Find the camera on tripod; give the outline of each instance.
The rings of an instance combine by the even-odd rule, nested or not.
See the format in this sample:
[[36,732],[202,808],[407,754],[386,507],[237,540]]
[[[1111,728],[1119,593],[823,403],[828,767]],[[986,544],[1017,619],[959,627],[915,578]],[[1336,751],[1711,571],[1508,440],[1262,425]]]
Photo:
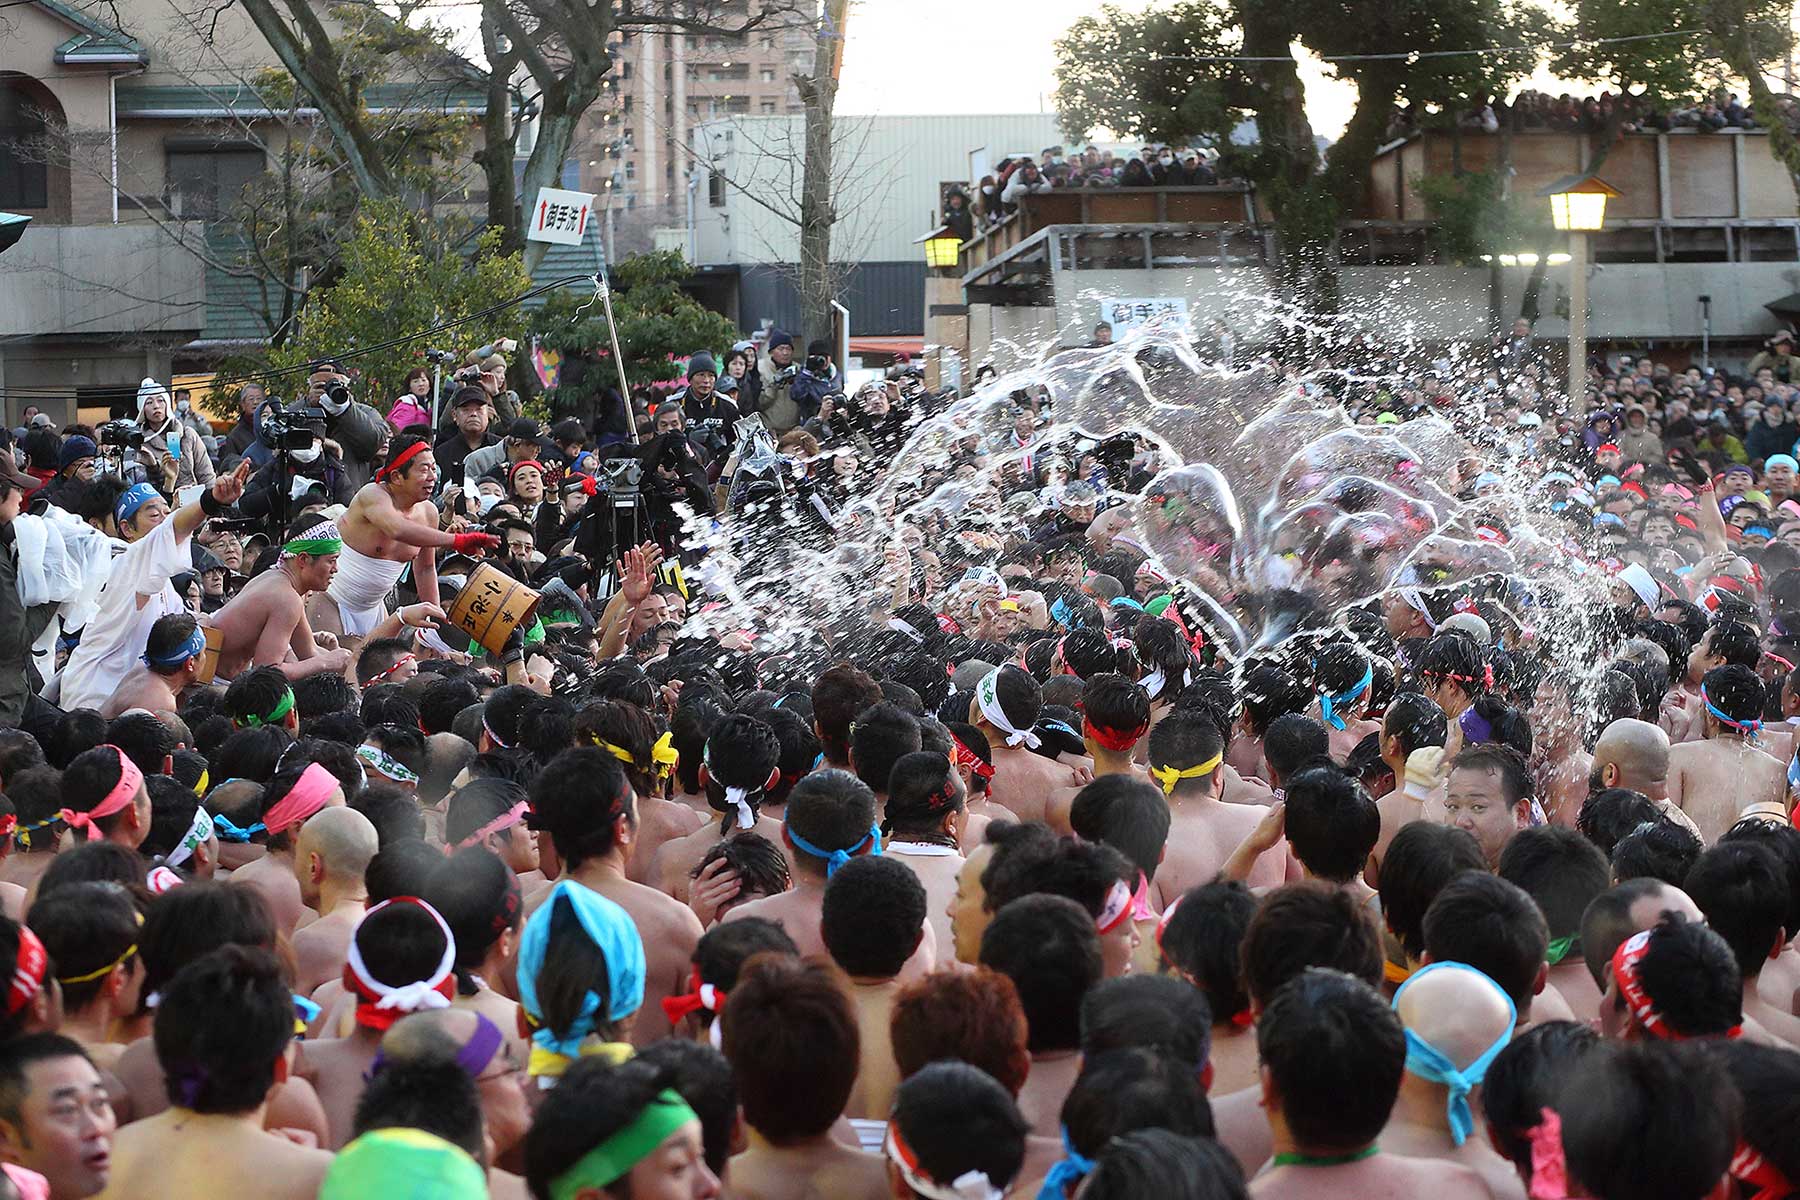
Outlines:
[[[309,449],[318,430],[323,428],[326,417],[324,410],[318,407],[297,406],[286,409],[271,407],[263,412],[257,427],[258,438],[265,447],[278,452]],[[332,394],[333,389],[341,389],[348,399],[348,391],[340,384],[333,384],[326,394]]]
[[101,425],[97,430],[101,446],[121,449],[138,450],[142,448],[144,440],[144,434],[136,422],[124,419],[117,419]]

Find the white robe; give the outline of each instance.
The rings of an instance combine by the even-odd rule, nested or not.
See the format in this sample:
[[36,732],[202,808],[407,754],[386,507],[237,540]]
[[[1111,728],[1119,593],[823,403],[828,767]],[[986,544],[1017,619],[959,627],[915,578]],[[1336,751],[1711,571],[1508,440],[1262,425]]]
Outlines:
[[74,650],[57,683],[60,708],[100,708],[145,650],[151,626],[163,615],[187,611],[184,598],[171,582],[172,575],[192,570],[192,557],[186,538],[176,540],[174,513],[170,513],[150,534],[133,543],[113,561],[110,575],[100,594],[96,613],[86,622],[80,644]]

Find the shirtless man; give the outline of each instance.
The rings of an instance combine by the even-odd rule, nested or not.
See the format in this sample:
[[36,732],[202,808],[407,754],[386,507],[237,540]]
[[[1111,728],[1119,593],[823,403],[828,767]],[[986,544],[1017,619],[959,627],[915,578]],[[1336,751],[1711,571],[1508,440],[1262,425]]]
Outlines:
[[1425,760],[1421,760],[1421,778],[1415,779],[1409,774],[1410,756],[1417,750],[1429,747],[1441,750],[1447,737],[1447,718],[1434,701],[1420,693],[1412,692],[1396,695],[1383,718],[1380,745],[1383,763],[1393,772],[1396,788],[1376,801],[1381,818],[1381,831],[1365,877],[1369,885],[1379,887],[1379,864],[1394,836],[1403,825],[1422,818],[1424,803],[1435,786],[1435,771],[1431,779],[1422,777]]
[[[1237,846],[1253,833],[1270,810],[1257,806],[1233,804],[1222,801],[1222,738],[1211,720],[1197,711],[1177,711],[1158,723],[1149,736],[1150,773],[1169,800],[1171,819],[1165,858],[1156,875],[1163,896],[1174,897],[1199,884],[1211,882]],[[1278,839],[1271,849],[1256,858],[1247,882],[1252,886],[1275,887],[1290,876],[1285,839]],[[1291,876],[1300,877],[1296,864]]]
[[[1492,1200],[1482,1177],[1464,1165],[1383,1153],[1377,1142],[1394,1109],[1407,1047],[1401,1022],[1373,987],[1335,972],[1308,970],[1283,986],[1260,1015],[1257,1033],[1263,1068],[1259,1087],[1273,1142],[1273,1165],[1251,1181],[1248,1194],[1256,1200],[1317,1200],[1321,1197],[1354,1197],[1358,1200],[1403,1200],[1429,1195],[1435,1200]],[[1358,1037],[1343,1038],[1345,1028],[1357,1029]]]
[[1329,757],[1341,766],[1366,735],[1380,731],[1379,724],[1364,717],[1369,690],[1373,682],[1373,665],[1362,650],[1350,643],[1334,643],[1321,650],[1313,666],[1316,697],[1312,703],[1318,718],[1328,727]]
[[970,702],[969,720],[989,741],[995,773],[990,784],[990,798],[1023,821],[1044,820],[1049,796],[1079,785],[1083,782],[1071,767],[1035,753],[1038,737],[1030,731],[1042,709],[1041,689],[1025,670],[1009,664],[989,673],[978,682]]
[[[1516,1014],[1511,1000],[1499,986],[1481,972],[1459,963],[1433,963],[1416,972],[1397,992],[1393,1008],[1410,1035],[1433,1050],[1472,1083],[1479,1083],[1489,1062],[1511,1040]],[[1467,1098],[1453,1099],[1441,1073],[1430,1070],[1425,1054],[1408,1054],[1397,1101],[1379,1140],[1382,1152],[1459,1164],[1476,1172],[1496,1200],[1525,1200],[1525,1192],[1513,1164],[1498,1154],[1476,1124]]]
[[[790,793],[783,826],[783,842],[794,862],[793,889],[732,907],[722,920],[730,921],[753,915],[781,923],[803,957],[827,953],[820,927],[824,890],[833,866],[872,852],[880,838],[873,793],[854,774],[827,768],[804,777]],[[900,974],[900,982],[908,983],[930,972],[936,961],[935,939],[927,923],[924,937]],[[687,963],[680,967],[685,981]]]
[[184,1200],[196,1196],[255,1196],[272,1200],[313,1200],[332,1161],[330,1153],[301,1145],[263,1129],[262,1119],[291,1043],[293,1000],[276,956],[262,949],[227,946],[187,966],[163,992],[156,1014],[156,1050],[164,1072],[174,1081],[175,1106],[122,1128],[114,1140],[108,1188],[100,1194],[110,1200]]
[[[1148,780],[1147,772],[1134,761],[1134,749],[1150,726],[1150,702],[1142,687],[1122,675],[1109,673],[1097,675],[1089,680],[1082,698],[1084,744],[1095,779],[1108,775],[1127,775]],[[1045,820],[1057,833],[1070,833],[1069,811],[1083,784],[1061,788],[1048,799]]]
[[707,737],[701,791],[715,817],[692,831],[665,841],[656,849],[643,881],[686,905],[689,901],[691,872],[717,843],[742,831],[754,832],[780,846],[782,823],[760,812],[771,780],[779,780],[780,743],[773,730],[756,719],[740,714],[731,714],[719,719]]
[[833,880],[823,903],[821,930],[831,958],[848,976],[848,992],[860,1029],[860,1062],[856,1082],[844,1112],[852,1121],[886,1121],[901,1079],[888,1032],[900,987],[895,978],[923,938],[927,907],[925,890],[904,864],[890,859],[864,856],[846,865]]
[[1787,945],[1785,924],[1790,894],[1780,886],[1787,877],[1780,855],[1768,847],[1733,840],[1714,846],[1699,857],[1684,880],[1684,888],[1699,906],[1709,926],[1729,942],[1740,971],[1743,1014],[1790,1048],[1800,1048],[1800,1021],[1791,1010],[1791,992],[1784,1003],[1770,1004],[1760,993],[1760,978]]
[[1786,764],[1752,744],[1760,725],[1766,691],[1754,672],[1745,666],[1727,665],[1708,671],[1698,693],[1705,712],[1701,724],[1704,740],[1680,743],[1671,749],[1668,798],[1693,820],[1704,843],[1712,845],[1736,820],[1743,808],[1761,802],[1784,803],[1787,793]]
[[641,933],[646,955],[645,995],[630,1035],[640,1047],[667,1036],[671,1028],[660,1001],[686,992],[694,948],[704,930],[692,910],[659,890],[629,880],[625,872],[637,826],[636,799],[619,761],[605,750],[581,746],[558,754],[530,783],[534,828],[548,834],[563,866],[561,878],[574,881],[625,909]]
[[[380,1051],[388,1063],[454,1063],[472,1076],[481,1103],[484,1131],[490,1144],[489,1162],[512,1161],[530,1125],[532,1109],[524,1089],[525,1074],[517,1067],[523,1060],[504,1037],[504,1028],[478,1013],[456,1008],[414,1013],[395,1023],[382,1038]],[[527,1196],[523,1182],[518,1176],[490,1165],[488,1169],[490,1194],[495,1199]]]
[[128,671],[101,709],[101,715],[110,719],[135,708],[155,713],[175,713],[179,709],[179,694],[196,680],[205,649],[205,638],[194,616],[184,611],[161,616],[151,627],[141,663]]
[[1610,723],[1602,732],[1594,747],[1589,781],[1590,791],[1606,788],[1625,788],[1643,793],[1666,815],[1698,835],[1698,828],[1682,809],[1671,801],[1669,791],[1671,749],[1669,736],[1658,726],[1632,718],[1621,718]]
[[257,576],[208,620],[224,635],[217,670],[219,678],[230,679],[255,666],[276,666],[290,681],[323,671],[342,672],[350,663],[350,651],[318,641],[307,622],[305,600],[309,594],[325,591],[336,571],[342,545],[335,523],[308,517],[283,546],[278,566]]
[[1741,665],[1753,671],[1763,655],[1756,628],[1740,621],[1726,621],[1711,626],[1690,652],[1680,679],[1673,683],[1662,702],[1658,722],[1674,745],[1704,737],[1705,707],[1700,695],[1705,675],[1723,665]]
[[1546,675],[1536,690],[1531,717],[1534,739],[1531,767],[1538,780],[1538,793],[1547,818],[1553,823],[1574,830],[1579,811],[1588,794],[1592,759],[1583,746],[1584,722],[1573,712],[1571,680],[1557,671]]
[[498,547],[499,538],[482,532],[447,533],[438,529],[439,513],[430,499],[437,485],[437,467],[428,439],[404,434],[392,440],[387,464],[377,471],[374,480],[360,489],[338,525],[343,545],[335,573],[324,595],[314,596],[306,608],[311,627],[335,633],[347,643],[368,637],[385,614],[385,600],[408,564],[412,564],[414,587],[421,601],[435,606],[440,602],[434,550],[448,548],[461,554]]
[[364,815],[346,807],[323,809],[302,826],[295,846],[294,867],[303,902],[321,917],[295,933],[291,943],[295,959],[295,988],[308,996],[322,984],[340,975],[354,931],[362,919],[368,898],[363,874],[379,848],[377,830]]
[[[321,809],[346,805],[342,787],[324,766],[314,762],[301,769],[283,769],[265,788],[259,832],[267,831],[267,854],[231,872],[229,884],[256,888],[270,903],[275,916],[284,933],[291,935],[310,910],[304,906],[295,866],[294,842],[296,830]],[[215,818],[216,830],[222,823]]]

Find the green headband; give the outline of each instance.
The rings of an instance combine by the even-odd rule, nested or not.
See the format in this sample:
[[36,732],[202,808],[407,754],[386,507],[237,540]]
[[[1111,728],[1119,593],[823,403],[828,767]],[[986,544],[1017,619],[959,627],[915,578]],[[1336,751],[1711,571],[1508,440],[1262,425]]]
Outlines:
[[585,1155],[550,1184],[550,1200],[571,1200],[583,1188],[604,1188],[626,1175],[682,1126],[699,1119],[693,1109],[674,1090],[664,1089],[647,1105],[633,1122],[616,1132]]
[[282,721],[293,708],[295,703],[295,695],[290,687],[268,716],[246,715],[239,724],[246,728],[252,728],[267,725],[272,725]]
[[332,537],[299,537],[284,543],[281,550],[284,556],[301,555],[315,557],[342,552],[343,546],[342,538]]

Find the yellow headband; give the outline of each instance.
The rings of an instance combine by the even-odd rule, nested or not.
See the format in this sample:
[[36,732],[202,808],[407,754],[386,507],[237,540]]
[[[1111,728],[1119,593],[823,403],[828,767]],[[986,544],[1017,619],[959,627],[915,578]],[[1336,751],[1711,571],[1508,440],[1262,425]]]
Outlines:
[[1166,766],[1160,767],[1154,766],[1150,767],[1150,774],[1161,786],[1165,796],[1171,795],[1180,780],[1208,776],[1219,766],[1223,758],[1222,753],[1192,767],[1183,769]]
[[[653,744],[651,756],[654,773],[657,777],[666,776],[672,771],[678,761],[678,754],[673,746],[672,733],[666,732]],[[624,748],[606,741],[595,739],[595,743],[628,766],[637,767],[634,756]]]

